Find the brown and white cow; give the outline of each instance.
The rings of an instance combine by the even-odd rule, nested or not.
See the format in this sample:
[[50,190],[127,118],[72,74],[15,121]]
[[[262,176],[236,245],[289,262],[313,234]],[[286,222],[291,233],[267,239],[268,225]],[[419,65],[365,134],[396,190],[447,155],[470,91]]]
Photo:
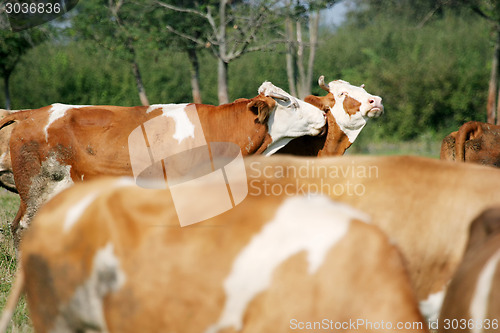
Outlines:
[[[373,224],[381,228],[400,248],[407,261],[410,277],[424,315],[433,318],[437,317],[445,289],[461,260],[466,245],[469,226],[473,218],[486,208],[499,203],[498,191],[500,184],[500,170],[473,164],[460,164],[424,158],[399,156],[387,157],[354,156],[350,157],[335,157],[310,159],[287,156],[275,156],[264,158],[256,156],[245,159],[248,183],[248,198],[265,196],[272,201],[274,196],[305,195],[318,192],[329,196],[336,201],[344,202],[370,215]],[[251,219],[260,209],[254,209],[245,219]],[[193,198],[193,205],[197,204],[197,198]],[[358,249],[363,250],[364,243]]]
[[[325,196],[249,196],[239,205],[223,214],[194,225],[180,227],[170,190],[148,190],[137,187],[131,180],[122,178],[91,181],[78,184],[56,196],[41,209],[21,245],[21,260],[24,270],[15,289],[19,289],[24,277],[30,316],[36,332],[208,332],[289,332],[293,330],[355,332],[426,332],[400,252],[378,227],[366,223],[370,217],[344,204],[336,203]],[[203,188],[208,197],[212,192],[210,183],[204,183]],[[195,205],[203,203],[204,197],[193,198]]]
[[[269,82],[261,84],[258,97],[220,106],[193,104],[172,104],[132,107],[104,106],[78,106],[55,104],[39,109],[20,112],[5,118],[0,124],[0,128],[13,122],[18,122],[12,133],[10,143],[12,165],[16,186],[21,198],[20,208],[11,226],[16,248],[23,229],[27,228],[38,208],[53,195],[77,181],[81,181],[104,175],[132,175],[128,146],[128,139],[131,132],[153,118],[158,117],[169,120],[165,133],[175,139],[189,143],[193,135],[192,129],[197,121],[201,124],[206,142],[233,142],[239,146],[243,154],[268,154],[294,137],[305,135],[317,135],[324,129],[325,119],[323,111],[290,95]],[[193,111],[199,119],[193,119]]]
[[252,157],[246,159],[249,184],[249,193],[273,195],[318,192],[327,194],[334,200],[344,202],[372,216],[372,223],[380,227],[395,242],[399,245],[408,263],[410,275],[424,314],[433,320],[437,317],[445,289],[461,259],[465,246],[470,222],[486,207],[500,203],[498,192],[500,188],[500,170],[473,164],[460,164],[424,158],[399,156],[391,157],[346,156],[315,159],[299,159],[288,156],[274,157],[266,159],[259,159]]
[[[11,136],[11,133],[15,126],[15,123],[10,126],[5,127],[0,130],[0,186],[12,192],[17,193],[14,180],[10,155],[9,141]],[[0,120],[13,113],[18,111],[0,109]]]
[[485,211],[472,222],[470,229],[468,244],[462,261],[449,286],[444,300],[439,322],[439,332],[486,332],[497,332],[500,328],[500,273],[499,269],[500,251],[500,208],[492,208]]
[[447,160],[465,162],[469,162],[498,167],[500,167],[500,126],[476,121],[470,121],[461,126],[459,131],[453,132],[444,138],[442,142],[441,148],[440,159]]
[[311,95],[306,97],[305,101],[318,107],[327,113],[327,136],[305,136],[294,139],[277,153],[281,154],[289,154],[303,156],[334,156],[343,155],[346,150],[350,147],[366,124],[368,119],[378,117],[382,115],[384,111],[381,98],[367,93],[364,89],[364,84],[360,87],[352,86],[347,82],[340,80],[331,81],[327,86],[324,81],[324,76],[321,76],[318,81],[321,88],[329,93],[325,96],[315,96]]

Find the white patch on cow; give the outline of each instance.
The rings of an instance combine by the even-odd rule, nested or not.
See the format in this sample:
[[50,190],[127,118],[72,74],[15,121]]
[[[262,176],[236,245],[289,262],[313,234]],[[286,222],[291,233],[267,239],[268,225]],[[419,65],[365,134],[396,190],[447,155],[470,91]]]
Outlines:
[[96,199],[97,193],[94,192],[87,195],[67,211],[63,227],[64,232],[68,232],[72,227],[79,219],[83,214],[90,204]]
[[332,114],[341,130],[345,133],[351,143],[355,143],[354,142],[366,124],[367,123],[366,119],[362,116],[360,112],[353,115],[350,115],[346,113],[343,107],[343,102],[344,98],[342,98],[339,103],[337,99],[334,106],[330,109]]
[[422,315],[429,322],[434,322],[438,320],[442,305],[445,295],[446,287],[441,291],[428,295],[427,299],[419,302],[419,308]]
[[[353,86],[348,82],[340,80],[329,82],[329,89],[335,99],[335,104],[333,108],[331,108],[331,112],[340,128],[346,135],[351,143],[353,143],[367,122],[367,118],[378,117],[383,114],[384,109],[382,103],[382,99],[378,96],[370,95],[366,90],[361,87]],[[361,104],[359,108],[360,111],[353,115],[349,115],[344,109],[343,102],[347,96],[356,100]]]
[[7,154],[7,152],[5,152],[1,154],[0,157],[0,166],[3,166],[4,165]]
[[[469,312],[470,310],[471,319],[475,322],[483,322],[484,319],[487,319],[488,306],[493,279],[500,257],[500,250],[498,250],[487,262],[479,274],[471,302]],[[481,331],[480,326],[472,328],[473,333]]]
[[57,103],[54,103],[49,111],[49,117],[48,122],[44,129],[45,134],[46,142],[48,142],[48,129],[52,123],[58,119],[63,117],[65,114],[67,110],[75,108],[77,109],[79,108],[88,107],[91,105],[69,105]]
[[326,124],[326,120],[323,111],[313,105],[296,98],[269,82],[264,82],[259,89],[259,93],[273,98],[276,102],[276,107],[271,113],[268,119],[268,132],[272,139],[272,143],[266,148],[265,154],[269,156],[281,148],[294,138],[306,135],[318,135]]
[[20,221],[20,229],[27,229],[35,214],[43,204],[54,197],[55,195],[74,184],[71,175],[71,166],[67,165],[61,164],[54,155],[50,155],[46,160],[42,162],[40,173],[31,178],[31,186],[29,192],[29,198],[26,203],[27,203],[26,212]]
[[103,309],[103,299],[107,294],[118,291],[125,283],[126,277],[124,273],[121,269],[119,259],[115,256],[112,243],[108,243],[105,247],[97,251],[94,257],[92,271],[88,279],[76,289],[70,301],[59,309],[60,313],[57,319],[53,332],[80,331],[91,331],[108,332]]
[[215,333],[222,329],[233,327],[237,331],[242,329],[244,315],[248,305],[259,293],[267,289],[271,282],[274,270],[291,257],[303,251],[307,252],[308,268],[309,274],[314,274],[322,264],[326,254],[347,233],[350,223],[353,218],[368,220],[367,216],[344,204],[333,202],[327,196],[314,196],[306,197],[294,197],[286,199],[278,209],[274,218],[264,226],[260,232],[254,236],[238,255],[233,263],[232,270],[223,283],[226,296],[225,305],[218,322],[207,329],[205,333]]
[[273,141],[263,152],[262,154],[265,156],[269,156],[272,155],[285,146],[292,140],[294,139],[292,138],[284,138],[282,139],[281,139],[276,142]]
[[194,138],[195,126],[190,120],[186,113],[185,109],[188,104],[156,104],[151,106],[147,109],[146,114],[156,109],[161,108],[164,116],[169,117],[173,119],[175,123],[175,132],[173,138],[177,140],[179,144],[185,139],[189,137]]

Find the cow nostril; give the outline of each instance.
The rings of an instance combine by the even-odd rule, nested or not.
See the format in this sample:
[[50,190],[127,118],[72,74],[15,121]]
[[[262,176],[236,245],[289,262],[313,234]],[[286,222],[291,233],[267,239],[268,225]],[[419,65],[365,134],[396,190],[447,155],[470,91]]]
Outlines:
[[373,99],[369,99],[369,103],[372,104],[376,103],[375,102],[375,100]]

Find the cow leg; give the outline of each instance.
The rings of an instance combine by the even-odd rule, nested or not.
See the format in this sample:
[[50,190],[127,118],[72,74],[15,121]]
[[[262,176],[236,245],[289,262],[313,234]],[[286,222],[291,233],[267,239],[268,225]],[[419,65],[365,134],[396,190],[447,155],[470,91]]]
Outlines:
[[28,190],[28,195],[21,195],[21,206],[11,227],[14,237],[14,243],[17,250],[23,233],[29,226],[36,213],[40,207],[58,193],[72,185],[73,183],[70,173],[71,166],[63,164],[53,155],[42,162],[40,168],[39,173],[31,177],[31,185]]
[[25,202],[21,199],[20,206],[16,215],[13,221],[10,226],[11,232],[13,236],[14,244],[16,251],[16,255],[20,244],[21,235],[24,230],[21,226],[20,220],[21,221],[26,211],[26,206]]

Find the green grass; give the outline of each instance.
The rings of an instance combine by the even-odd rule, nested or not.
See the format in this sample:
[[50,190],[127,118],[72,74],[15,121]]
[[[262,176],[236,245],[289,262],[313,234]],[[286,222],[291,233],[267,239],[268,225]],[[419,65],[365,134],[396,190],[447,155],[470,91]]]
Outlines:
[[[0,309],[3,310],[14,279],[17,263],[16,257],[13,244],[13,239],[10,231],[9,224],[14,218],[17,212],[19,205],[19,196],[0,188]],[[23,296],[19,302],[11,324],[7,332],[17,333],[18,332],[34,332],[29,318],[26,301]]]

